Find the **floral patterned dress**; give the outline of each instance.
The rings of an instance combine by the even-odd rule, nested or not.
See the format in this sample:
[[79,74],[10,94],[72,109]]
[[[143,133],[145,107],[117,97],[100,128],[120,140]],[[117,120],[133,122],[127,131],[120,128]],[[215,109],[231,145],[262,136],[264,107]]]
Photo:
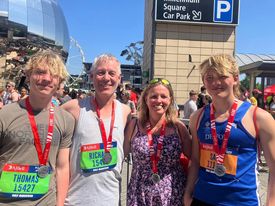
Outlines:
[[[186,176],[180,163],[181,144],[179,134],[175,131],[173,134],[165,136],[163,142],[163,148],[160,159],[158,163],[158,173],[160,177],[160,182],[154,184],[151,178],[152,173],[150,156],[148,144],[148,138],[147,134],[143,134],[138,128],[137,134],[132,139],[131,146],[133,161],[133,167],[130,181],[127,194],[127,206],[174,206],[183,205],[183,196]],[[159,135],[153,135],[154,148],[156,153]]]

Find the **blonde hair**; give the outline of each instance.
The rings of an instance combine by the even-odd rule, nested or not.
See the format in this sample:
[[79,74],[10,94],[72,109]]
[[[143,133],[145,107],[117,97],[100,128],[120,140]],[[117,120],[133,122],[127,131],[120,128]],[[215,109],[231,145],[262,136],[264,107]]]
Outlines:
[[149,84],[143,91],[141,95],[140,99],[138,103],[138,115],[140,122],[143,127],[146,127],[146,125],[149,120],[149,111],[148,107],[146,103],[146,99],[148,95],[150,90],[155,87],[159,85],[162,85],[168,89],[170,97],[170,104],[167,110],[165,115],[167,124],[172,125],[176,123],[177,121],[177,112],[175,106],[174,94],[172,88],[170,84],[169,85],[163,84],[161,81],[153,84]]
[[117,64],[117,68],[116,68],[118,71],[120,76],[121,72],[121,65],[117,58],[111,54],[102,54],[98,56],[94,59],[94,61],[92,65],[91,72],[93,73],[97,68],[100,64],[105,63],[111,61],[115,61]]
[[69,74],[68,73],[64,64],[64,62],[60,56],[56,53],[50,50],[42,50],[33,55],[29,60],[26,66],[25,72],[28,77],[30,76],[33,70],[38,68],[40,65],[45,64],[48,66],[50,71],[51,75],[55,75],[59,77],[60,79],[60,83],[64,81],[65,81]]
[[[206,73],[211,69],[215,70],[219,75],[225,75],[232,74],[234,77],[239,76],[239,71],[238,66],[235,59],[230,55],[224,54],[218,54],[210,57],[202,62],[199,67],[200,73],[202,77],[203,78]],[[233,91],[235,96],[238,97],[240,96],[240,90],[239,92],[240,83],[238,80],[237,85],[234,86]]]

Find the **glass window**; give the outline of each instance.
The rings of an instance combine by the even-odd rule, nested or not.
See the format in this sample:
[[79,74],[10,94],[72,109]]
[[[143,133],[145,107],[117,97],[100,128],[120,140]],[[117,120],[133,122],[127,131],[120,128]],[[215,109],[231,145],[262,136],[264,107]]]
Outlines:
[[43,36],[43,16],[41,11],[31,8],[29,8],[28,11],[28,32],[38,35]]
[[52,4],[54,9],[56,21],[55,30],[56,28],[56,44],[58,45],[62,45],[66,51],[68,51],[70,42],[69,37],[68,30],[65,18],[64,17],[63,13],[60,7],[54,3]]
[[63,41],[64,50],[68,52],[69,50],[70,44],[70,40],[68,28],[66,22],[64,18],[64,25],[63,23],[64,29],[64,43]]
[[58,4],[52,3],[53,10],[55,15],[54,14],[55,18],[55,40],[57,45],[63,45],[64,36],[63,32],[62,17],[60,13],[60,10],[57,5]]
[[9,19],[10,21],[25,25],[27,25],[27,9],[26,0],[10,0],[9,3]]
[[45,37],[54,41],[55,41],[55,21],[54,17],[47,15],[44,12],[43,17],[43,31],[44,31],[43,33]]
[[140,69],[136,69],[134,73],[136,75],[141,76],[141,70]]
[[141,84],[142,83],[142,79],[140,78],[134,78],[133,83],[136,84]]
[[42,7],[41,0],[27,0],[27,7],[28,7],[38,10],[42,11]]
[[1,0],[0,3],[0,16],[2,16],[7,17],[8,15],[8,0]]
[[42,0],[41,3],[42,3],[43,13],[54,18],[54,13],[51,1],[47,0]]

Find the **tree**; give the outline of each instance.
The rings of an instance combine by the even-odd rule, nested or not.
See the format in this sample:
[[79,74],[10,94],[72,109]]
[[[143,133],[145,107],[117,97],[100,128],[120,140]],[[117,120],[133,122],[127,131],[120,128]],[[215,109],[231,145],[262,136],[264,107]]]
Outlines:
[[134,63],[134,65],[142,65],[143,59],[142,60],[143,50],[143,41],[137,41],[139,42],[132,43],[131,42],[129,46],[127,46],[127,49],[123,50],[120,55],[121,56],[126,56],[126,60],[129,61],[133,61]]
[[250,87],[250,77],[246,75],[244,79],[240,81],[241,86],[242,86],[247,89],[251,88]]

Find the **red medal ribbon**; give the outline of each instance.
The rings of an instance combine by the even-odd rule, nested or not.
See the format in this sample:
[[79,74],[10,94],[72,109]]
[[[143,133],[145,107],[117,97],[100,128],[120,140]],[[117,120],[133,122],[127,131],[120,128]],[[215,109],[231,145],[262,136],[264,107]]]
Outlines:
[[216,163],[218,164],[222,164],[223,166],[225,154],[229,138],[232,125],[233,122],[235,117],[237,106],[238,105],[237,100],[234,100],[234,102],[230,110],[230,115],[228,118],[223,140],[221,148],[219,148],[218,140],[217,135],[215,123],[215,119],[214,110],[215,110],[213,104],[211,104],[210,116],[211,126],[211,132],[213,140],[213,149],[216,154]]
[[48,158],[50,150],[53,135],[54,121],[54,107],[52,103],[49,111],[49,117],[48,132],[47,136],[46,143],[43,153],[42,152],[42,148],[40,139],[36,123],[32,109],[29,99],[29,97],[27,97],[26,100],[26,108],[28,113],[28,117],[30,122],[32,131],[34,138],[34,142],[35,146],[38,156],[40,165],[46,165]]
[[163,141],[165,133],[166,126],[166,122],[164,119],[164,123],[163,121],[160,134],[159,140],[158,138],[157,151],[155,154],[153,144],[153,140],[152,136],[153,132],[149,124],[147,130],[148,142],[150,154],[150,158],[152,163],[152,169],[153,173],[157,174],[158,172],[158,166],[157,166],[160,159],[161,154],[163,147]]
[[110,129],[108,139],[107,141],[107,137],[106,132],[103,120],[100,117],[100,112],[98,104],[95,98],[94,99],[96,112],[99,120],[99,126],[101,131],[102,139],[102,140],[104,144],[104,149],[106,153],[109,153],[112,145],[112,134],[114,126],[115,115],[114,104],[114,100],[112,103],[111,121],[110,125]]

